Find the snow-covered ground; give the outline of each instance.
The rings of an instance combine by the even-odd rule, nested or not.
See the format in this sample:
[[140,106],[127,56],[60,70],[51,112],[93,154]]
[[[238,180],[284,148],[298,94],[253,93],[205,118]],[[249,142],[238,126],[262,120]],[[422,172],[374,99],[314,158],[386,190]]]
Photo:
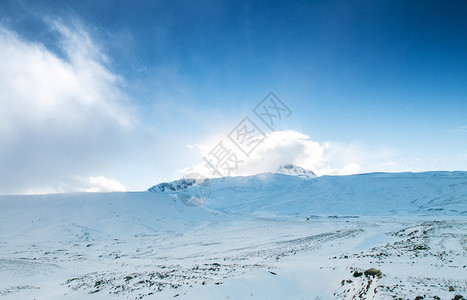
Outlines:
[[[105,298],[210,299],[412,299],[419,296],[429,299],[452,299],[457,295],[467,296],[467,172],[430,172],[389,174],[379,173],[349,176],[306,178],[281,174],[271,174],[210,180],[211,194],[204,206],[192,207],[182,204],[176,196],[166,192],[102,193],[23,196],[0,196],[0,297],[19,299],[101,299]],[[186,189],[196,195],[196,185]]]

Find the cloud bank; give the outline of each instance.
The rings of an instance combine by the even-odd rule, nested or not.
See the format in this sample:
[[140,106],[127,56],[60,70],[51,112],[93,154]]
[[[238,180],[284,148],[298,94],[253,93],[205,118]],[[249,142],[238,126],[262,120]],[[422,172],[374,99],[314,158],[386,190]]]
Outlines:
[[[131,104],[120,87],[121,79],[110,71],[106,64],[107,58],[103,55],[87,33],[79,24],[69,28],[56,22],[51,24],[52,28],[59,36],[59,46],[65,55],[65,59],[47,49],[42,45],[22,39],[15,33],[0,26],[0,136],[0,192],[5,193],[71,191],[83,189],[110,190],[109,185],[96,182],[78,187],[69,184],[78,173],[90,178],[96,175],[91,173],[111,167],[113,157],[122,153],[126,138],[136,122]],[[114,182],[113,186],[119,189],[125,188]]]
[[[329,142],[318,142],[311,140],[309,136],[294,130],[285,130],[268,133],[267,137],[249,157],[242,157],[241,152],[235,151],[241,161],[236,170],[232,170],[230,175],[237,176],[243,176],[256,174],[264,172],[275,172],[280,165],[292,163],[313,171],[318,175],[347,175],[365,172],[382,171],[401,171],[401,167],[390,159],[394,153],[386,149],[370,149],[360,144],[344,144]],[[215,147],[218,141],[222,139],[226,144],[227,148],[235,150],[234,146],[220,136],[217,141],[205,144],[188,147],[195,148],[201,155],[206,157],[208,152]],[[181,170],[182,173],[196,172],[201,173],[208,177],[216,177],[211,168],[205,163],[201,163],[192,167]]]

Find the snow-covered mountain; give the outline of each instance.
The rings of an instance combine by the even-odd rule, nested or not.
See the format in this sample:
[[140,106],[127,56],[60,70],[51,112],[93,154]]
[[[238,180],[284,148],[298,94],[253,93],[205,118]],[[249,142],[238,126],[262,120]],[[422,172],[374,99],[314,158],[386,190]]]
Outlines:
[[155,185],[148,189],[148,191],[153,192],[175,192],[186,189],[187,188],[196,184],[196,179],[184,178],[182,179],[177,180],[170,182],[165,182]]
[[[310,179],[295,175],[276,173],[267,173],[251,176],[210,179],[208,184],[196,186],[195,181],[185,180],[155,186],[151,192],[90,193],[14,196],[0,196],[0,295],[12,299],[110,299],[121,298],[166,299],[397,299],[413,299],[419,296],[429,299],[451,299],[465,292],[465,233],[467,229],[467,172],[426,172],[422,173],[377,173],[346,176],[323,176]],[[210,190],[201,206],[189,207],[183,200],[191,195],[200,195],[201,187]]]
[[[266,173],[250,176],[218,178],[209,180],[211,191],[209,199],[203,201],[204,207],[225,213],[256,215],[297,216],[306,217],[312,215],[404,215],[414,214],[447,215],[467,215],[467,172],[434,172],[412,173],[374,173],[345,176],[324,176],[313,178],[299,176],[300,172],[293,176],[276,173]],[[184,193],[198,194],[198,186],[190,186],[184,189]],[[292,167],[281,169],[297,171],[301,169]]]
[[[209,179],[204,178],[191,179],[193,178],[184,178],[176,180],[169,182],[165,182],[157,184],[153,186],[148,189],[149,192],[163,192],[172,193],[181,191],[186,189],[192,186],[202,183]],[[315,173],[310,170],[307,170],[303,168],[293,164],[285,164],[287,165],[280,166],[275,173],[298,177],[308,179],[312,179],[317,177]]]
[[280,166],[276,172],[276,173],[281,174],[293,176],[297,176],[303,178],[311,179],[317,177],[315,173],[311,170],[307,170],[303,168],[293,164],[285,164],[287,165]]

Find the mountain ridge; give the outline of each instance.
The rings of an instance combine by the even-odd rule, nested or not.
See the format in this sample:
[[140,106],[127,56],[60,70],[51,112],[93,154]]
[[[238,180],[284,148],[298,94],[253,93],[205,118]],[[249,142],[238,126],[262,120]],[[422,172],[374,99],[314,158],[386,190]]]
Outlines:
[[277,170],[276,173],[281,174],[293,176],[297,176],[302,178],[311,179],[316,178],[317,176],[313,171],[305,169],[301,167],[294,164],[288,164],[280,166]]
[[[467,172],[461,171],[450,172],[440,171],[431,172],[413,173],[408,172],[398,173],[373,173],[339,176],[325,176],[317,177],[311,180],[299,177],[276,173],[263,173],[251,176],[242,176],[210,179],[210,185],[211,191],[209,199],[205,199],[203,206],[226,214],[272,215],[276,216],[287,215],[303,216],[316,215],[395,215],[425,214],[432,215],[467,215]],[[184,193],[194,195],[198,192],[196,184],[185,189]]]
[[[159,183],[146,190],[152,192],[178,192],[185,189],[211,179],[200,180],[200,179],[187,178],[183,178],[172,181]],[[301,167],[294,164],[284,164],[286,165],[279,166],[276,172],[271,174],[281,174],[291,176],[296,176],[301,178],[310,179],[316,178],[317,176],[313,171],[305,169]],[[247,177],[254,176],[262,174],[268,174],[268,172],[253,175],[241,176],[240,177]],[[239,176],[228,176],[231,177],[237,177]],[[205,176],[200,176],[203,178]]]

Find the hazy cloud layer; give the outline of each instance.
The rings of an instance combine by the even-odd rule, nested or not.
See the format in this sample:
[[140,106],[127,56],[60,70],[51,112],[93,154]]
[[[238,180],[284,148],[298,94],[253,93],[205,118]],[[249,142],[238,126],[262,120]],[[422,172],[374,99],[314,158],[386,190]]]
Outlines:
[[[222,89],[196,92],[200,85],[189,75],[183,75],[177,64],[172,62],[147,69],[143,79],[136,79],[125,73],[127,82],[112,71],[110,60],[85,28],[72,20],[67,20],[67,26],[53,21],[46,21],[57,41],[42,40],[45,44],[30,41],[0,24],[0,194],[87,191],[142,190],[158,182],[176,179],[180,174],[177,170],[189,165],[196,165],[181,171],[186,172],[194,170],[209,175],[211,171],[202,163],[197,164],[225,135],[212,136],[190,149],[184,147],[186,143],[196,144],[206,136],[231,130],[231,125],[242,111],[242,106],[232,105],[239,96]],[[269,133],[267,138],[248,159],[239,152],[240,165],[231,175],[245,175],[275,171],[279,165],[293,163],[312,170],[319,175],[341,175],[377,171],[415,171],[445,169],[465,169],[467,158],[465,151],[452,154],[449,147],[440,152],[445,154],[433,158],[418,150],[410,155],[381,147],[368,146],[372,141],[362,137],[364,144],[332,141],[317,141],[298,131],[287,130]],[[448,132],[460,149],[464,149],[466,126],[462,123]],[[351,136],[329,138],[352,140],[361,137],[358,130]],[[240,93],[244,97],[261,89],[256,87]],[[381,141],[393,147],[405,148],[393,142]],[[127,93],[140,102],[132,104]],[[217,105],[216,98],[222,98],[224,104]],[[122,44],[118,34],[112,38]]]
[[[195,146],[202,156],[208,157],[208,152],[215,147],[218,141],[223,140],[226,146],[239,156],[241,161],[237,170],[231,171],[231,175],[237,175],[242,176],[255,174],[263,172],[275,172],[280,165],[292,163],[313,171],[318,175],[346,175],[364,172],[381,171],[400,171],[404,168],[391,160],[393,153],[386,149],[370,149],[362,145],[354,144],[342,144],[330,142],[319,143],[310,139],[307,135],[291,130],[270,132],[267,137],[249,157],[243,157],[241,153],[221,137],[206,144]],[[192,167],[180,171],[184,173],[197,172],[204,174],[209,177],[213,176],[212,169],[203,162]]]
[[[131,108],[125,95],[119,87],[119,78],[110,72],[105,64],[106,59],[86,32],[78,24],[72,28],[66,27],[59,23],[52,23],[53,28],[60,36],[60,46],[66,58],[62,59],[41,45],[23,40],[13,32],[0,27],[0,107],[0,193],[16,193],[42,191],[66,191],[79,189],[68,184],[75,174],[103,175],[95,173],[105,166],[111,165],[112,158],[122,151],[125,138],[135,122]],[[81,188],[91,188],[88,184]]]

